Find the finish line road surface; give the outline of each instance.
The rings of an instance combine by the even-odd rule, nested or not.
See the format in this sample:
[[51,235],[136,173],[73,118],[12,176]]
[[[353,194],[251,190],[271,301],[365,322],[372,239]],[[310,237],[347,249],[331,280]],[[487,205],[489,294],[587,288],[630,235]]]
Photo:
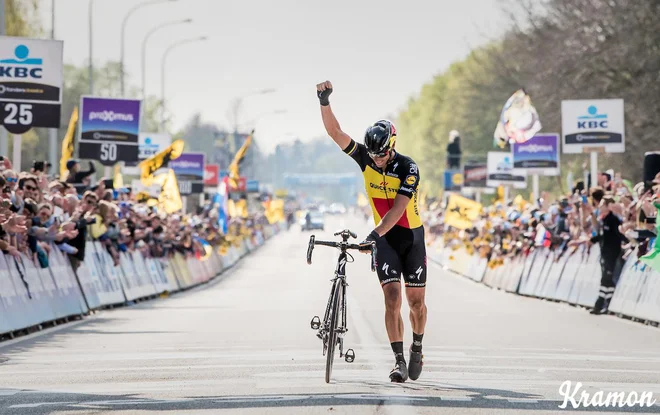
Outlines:
[[[348,332],[344,342],[357,353],[353,364],[336,358],[332,384],[325,384],[321,342],[309,325],[312,316],[324,313],[338,250],[317,246],[311,267],[304,261],[309,234],[296,227],[277,236],[212,283],[187,292],[125,308],[101,312],[79,322],[0,344],[0,414],[143,414],[148,413],[199,414],[217,413],[274,414],[433,414],[563,413],[559,388],[567,380],[589,392],[652,392],[660,403],[660,330],[610,316],[591,316],[585,310],[496,291],[450,273],[429,262],[428,323],[424,339],[425,368],[419,380],[401,384],[390,384],[388,375],[394,361],[384,326],[384,303],[376,275],[369,270],[368,255],[356,254],[355,262],[348,265]],[[364,239],[372,224],[352,217],[327,216],[325,232],[316,232],[318,239],[335,239],[330,231],[348,227]],[[638,405],[631,408],[588,408],[581,411],[660,413],[660,406],[642,407]],[[412,341],[407,306],[404,299],[405,351]]]

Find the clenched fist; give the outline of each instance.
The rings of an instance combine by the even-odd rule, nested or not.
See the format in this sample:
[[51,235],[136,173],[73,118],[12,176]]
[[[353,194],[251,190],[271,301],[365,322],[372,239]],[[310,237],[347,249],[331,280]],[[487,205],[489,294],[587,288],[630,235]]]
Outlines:
[[317,84],[317,95],[322,106],[326,106],[329,105],[329,97],[333,90],[332,85],[330,81],[327,81]]

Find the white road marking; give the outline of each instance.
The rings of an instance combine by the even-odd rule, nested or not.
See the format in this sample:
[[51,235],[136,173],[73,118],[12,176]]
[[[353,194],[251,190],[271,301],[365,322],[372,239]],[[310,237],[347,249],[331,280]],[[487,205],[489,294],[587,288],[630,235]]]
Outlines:
[[[359,302],[351,293],[347,293],[347,298],[350,309],[351,307],[350,317],[355,326],[356,331],[363,342],[369,344],[376,344],[378,343],[367,322]],[[398,408],[397,415],[401,411],[407,413],[415,413],[417,412],[415,408],[410,406],[406,406]],[[386,406],[381,407],[386,414],[395,414],[393,408]],[[383,388],[380,388],[379,393],[386,395],[387,391]]]

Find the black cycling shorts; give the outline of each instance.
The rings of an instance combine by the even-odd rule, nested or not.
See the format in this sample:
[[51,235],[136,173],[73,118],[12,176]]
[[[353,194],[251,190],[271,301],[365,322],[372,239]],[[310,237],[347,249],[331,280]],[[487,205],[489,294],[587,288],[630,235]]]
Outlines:
[[378,239],[376,246],[377,250],[376,259],[378,277],[382,286],[392,282],[399,282],[403,276],[406,287],[426,287],[427,270],[426,251],[424,239],[424,228],[408,229],[395,226],[383,237]]

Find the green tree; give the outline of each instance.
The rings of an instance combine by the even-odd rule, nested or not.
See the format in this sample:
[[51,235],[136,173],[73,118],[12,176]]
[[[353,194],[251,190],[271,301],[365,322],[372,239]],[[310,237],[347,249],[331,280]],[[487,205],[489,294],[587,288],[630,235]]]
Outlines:
[[[453,64],[422,87],[418,95],[410,99],[406,108],[398,116],[399,139],[397,145],[420,163],[423,181],[430,181],[432,192],[437,193],[442,187],[446,145],[449,131],[455,129],[460,130],[465,157],[485,157],[487,152],[494,149],[493,134],[502,105],[515,90],[524,87],[531,96],[546,132],[561,132],[561,101],[569,99],[623,98],[625,102],[626,154],[608,154],[599,160],[601,169],[613,168],[635,181],[641,180],[643,152],[660,149],[659,123],[660,100],[656,75],[660,72],[660,2],[630,2],[621,0],[550,0],[543,2],[524,1],[515,3],[521,8],[509,13],[511,29],[498,40],[476,49],[464,59]],[[561,155],[564,178],[570,170],[579,178],[582,174],[580,166],[587,158],[582,155]],[[562,180],[542,177],[541,188],[559,191]]]

